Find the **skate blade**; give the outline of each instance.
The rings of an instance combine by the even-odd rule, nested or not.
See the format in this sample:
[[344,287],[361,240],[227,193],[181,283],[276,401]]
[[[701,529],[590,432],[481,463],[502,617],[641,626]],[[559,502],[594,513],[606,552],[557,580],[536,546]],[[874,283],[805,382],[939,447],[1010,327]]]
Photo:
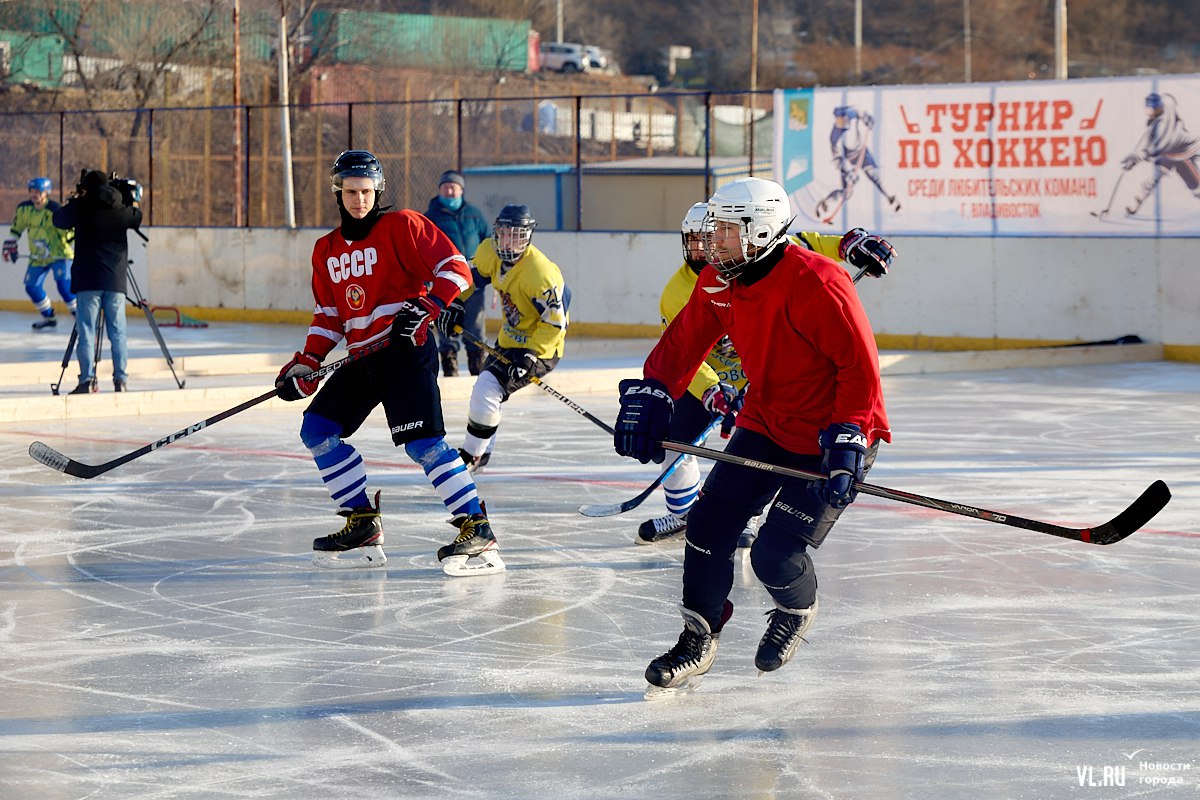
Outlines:
[[667,699],[682,694],[686,694],[696,690],[700,685],[702,676],[693,676],[680,683],[679,685],[671,687],[662,687],[652,684],[648,685],[643,695],[645,700],[651,701]]
[[442,569],[445,574],[455,577],[463,577],[480,576],[502,572],[507,568],[499,555],[494,549],[489,549],[475,556],[459,555],[447,556],[442,562]]
[[313,551],[312,561],[315,566],[325,569],[356,569],[382,567],[388,561],[380,545],[374,545],[345,551]]

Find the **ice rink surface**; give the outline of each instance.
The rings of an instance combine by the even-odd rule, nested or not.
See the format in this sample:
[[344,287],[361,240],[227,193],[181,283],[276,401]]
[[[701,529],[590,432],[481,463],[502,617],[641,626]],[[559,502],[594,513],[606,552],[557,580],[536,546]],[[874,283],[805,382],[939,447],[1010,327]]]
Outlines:
[[[1143,531],[1111,547],[1092,546],[862,495],[815,554],[822,612],[792,664],[760,678],[752,660],[769,605],[743,554],[736,555],[735,612],[700,691],[658,702],[642,700],[645,665],[677,640],[682,545],[634,546],[636,524],[664,512],[660,493],[626,515],[596,520],[576,513],[580,504],[617,502],[636,495],[659,471],[616,456],[606,434],[533,386],[507,403],[495,457],[479,479],[509,570],[486,578],[448,578],[438,568],[434,551],[455,533],[423,475],[393,446],[378,415],[353,440],[367,459],[372,489],[382,490],[388,564],[378,570],[319,571],[310,564],[310,540],[341,526],[297,433],[301,408],[252,409],[90,481],[69,478],[32,461],[25,450],[35,438],[86,464],[108,461],[199,420],[204,414],[0,425],[0,790],[6,800],[65,798],[928,798],[1200,798],[1200,367],[1174,362],[884,378],[895,443],[882,449],[871,483],[1075,527],[1106,522],[1158,477],[1169,483],[1175,498]],[[572,398],[604,420],[615,417],[615,391]],[[446,407],[450,443],[460,443],[467,407],[460,401]]]

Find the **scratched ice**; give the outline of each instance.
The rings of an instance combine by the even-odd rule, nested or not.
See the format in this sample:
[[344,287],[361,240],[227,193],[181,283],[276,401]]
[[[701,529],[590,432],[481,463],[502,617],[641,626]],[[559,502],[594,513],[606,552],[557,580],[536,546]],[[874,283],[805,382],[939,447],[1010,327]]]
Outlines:
[[[88,482],[70,479],[31,461],[24,449],[37,438],[88,464],[106,461],[195,421],[194,415],[0,425],[0,780],[5,798],[965,798],[1195,797],[1200,789],[1200,456],[1196,428],[1200,367],[1156,363],[888,378],[885,383],[896,442],[883,449],[872,482],[1075,527],[1106,521],[1160,476],[1173,487],[1174,500],[1145,530],[1112,547],[1092,546],[863,496],[816,555],[822,614],[793,662],[778,673],[757,677],[752,658],[769,603],[742,555],[736,556],[735,610],[712,671],[696,693],[655,703],[642,700],[644,665],[676,641],[682,545],[634,546],[636,523],[664,511],[660,494],[619,518],[585,519],[576,507],[633,497],[658,471],[614,456],[609,438],[569,408],[533,388],[507,404],[495,457],[479,479],[510,569],[487,579],[449,579],[438,570],[434,552],[453,535],[422,475],[387,441],[383,422],[374,418],[355,439],[383,496],[389,564],[379,571],[321,572],[309,565],[309,541],[338,525],[297,434],[300,408],[250,410]],[[604,420],[615,415],[615,392],[572,398]],[[462,435],[465,402],[446,408],[452,444]]]

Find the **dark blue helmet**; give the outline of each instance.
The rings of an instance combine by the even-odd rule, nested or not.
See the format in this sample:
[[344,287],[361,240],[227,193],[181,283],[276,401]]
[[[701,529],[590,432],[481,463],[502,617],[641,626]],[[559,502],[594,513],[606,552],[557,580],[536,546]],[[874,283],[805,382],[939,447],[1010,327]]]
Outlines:
[[1146,107],[1156,110],[1161,110],[1163,107],[1163,103],[1162,96],[1157,93],[1151,93],[1146,96],[1145,103]]
[[834,107],[833,114],[836,117],[844,117],[848,119],[855,119],[859,116],[857,110],[854,106],[849,105],[845,106]]
[[27,188],[30,190],[35,190],[48,193],[52,190],[52,181],[47,177],[35,177],[28,182]]
[[331,189],[334,193],[339,193],[342,189],[343,179],[349,177],[367,177],[373,180],[376,193],[382,192],[385,182],[382,166],[376,157],[367,150],[348,150],[341,153],[338,157],[330,171]]

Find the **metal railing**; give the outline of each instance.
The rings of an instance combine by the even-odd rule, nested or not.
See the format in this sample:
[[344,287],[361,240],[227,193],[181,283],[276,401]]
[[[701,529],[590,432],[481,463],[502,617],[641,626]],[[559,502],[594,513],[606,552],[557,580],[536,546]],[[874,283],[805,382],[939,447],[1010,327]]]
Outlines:
[[55,181],[54,197],[61,200],[72,191],[82,168],[102,169],[138,180],[144,187],[143,210],[148,225],[203,227],[280,227],[286,224],[283,158],[291,156],[296,224],[324,228],[337,224],[336,207],[329,201],[328,168],[341,150],[358,148],[371,150],[384,164],[390,203],[423,211],[442,170],[505,165],[564,165],[579,174],[585,164],[665,156],[688,157],[707,167],[713,157],[746,157],[748,170],[771,151],[770,91],[721,94],[707,92],[462,98],[442,100],[294,104],[290,106],[291,148],[281,148],[281,105],[215,106],[0,114],[0,208],[12,208],[27,197],[24,187],[31,176],[46,175]]

